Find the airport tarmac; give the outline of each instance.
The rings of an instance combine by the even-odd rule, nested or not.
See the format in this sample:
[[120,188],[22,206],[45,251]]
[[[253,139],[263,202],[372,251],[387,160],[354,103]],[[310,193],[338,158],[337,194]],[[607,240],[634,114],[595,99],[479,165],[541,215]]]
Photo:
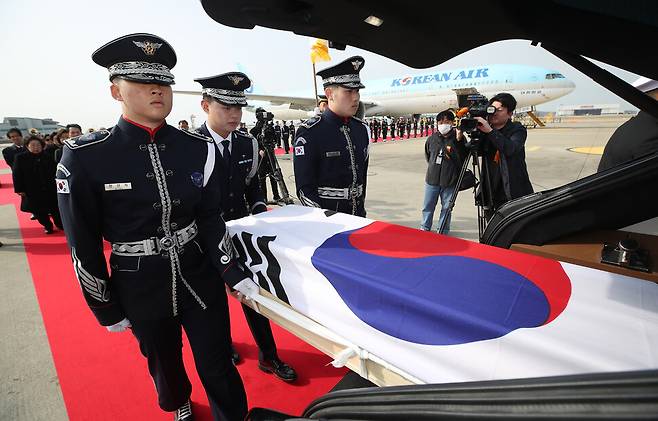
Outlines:
[[[595,173],[600,159],[600,155],[572,152],[569,148],[602,148],[618,126],[627,120],[627,115],[614,118],[570,118],[543,128],[529,129],[526,145],[526,163],[535,192],[560,186]],[[415,228],[420,227],[425,175],[427,167],[424,156],[425,137],[398,141],[379,142],[371,144],[366,203],[367,217]],[[459,192],[452,218],[450,235],[476,241],[478,237],[477,216],[472,190]],[[291,195],[295,192],[294,179],[291,160],[289,156],[279,156],[279,162]],[[440,209],[438,204],[433,229],[438,229],[437,223]]]
[[[0,205],[0,241],[5,244],[0,249],[0,266],[2,270],[0,285],[4,292],[1,302],[0,333],[3,338],[0,348],[0,419],[25,420],[63,420],[67,418],[46,336],[23,245],[23,240],[12,205]],[[369,172],[366,207],[369,218],[417,228],[420,223],[426,165],[423,152],[425,137],[410,140],[381,142],[372,145]],[[527,165],[535,191],[553,188],[593,174],[596,170],[601,155],[572,152],[571,147],[603,147],[617,126],[628,118],[622,117],[612,120],[580,119],[552,124],[548,127],[529,130],[526,151]],[[477,240],[477,215],[471,191],[464,191],[459,194],[452,220],[451,235],[471,240]],[[291,194],[295,189],[290,156],[280,156],[279,161]],[[0,170],[7,175],[9,170]]]

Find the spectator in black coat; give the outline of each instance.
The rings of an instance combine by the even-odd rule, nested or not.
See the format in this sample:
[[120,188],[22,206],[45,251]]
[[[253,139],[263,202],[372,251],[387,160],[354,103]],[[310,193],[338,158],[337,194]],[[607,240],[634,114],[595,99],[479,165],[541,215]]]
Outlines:
[[44,153],[44,142],[36,136],[31,136],[25,141],[26,152],[16,156],[13,169],[14,191],[22,197],[21,210],[32,212],[43,226],[47,234],[53,234],[53,221],[58,228],[63,229],[58,208],[55,179],[56,163]]

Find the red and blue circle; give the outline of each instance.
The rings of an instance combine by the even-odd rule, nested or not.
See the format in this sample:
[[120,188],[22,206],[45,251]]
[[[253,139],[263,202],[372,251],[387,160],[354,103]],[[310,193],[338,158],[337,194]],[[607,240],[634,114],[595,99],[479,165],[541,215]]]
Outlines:
[[571,292],[571,283],[559,262],[511,251],[380,222],[375,222],[365,227],[335,234],[316,249],[312,258],[313,266],[326,277],[352,312],[370,326],[391,336],[414,343],[433,345],[453,345],[498,338],[518,329],[540,327],[553,321],[567,306]]

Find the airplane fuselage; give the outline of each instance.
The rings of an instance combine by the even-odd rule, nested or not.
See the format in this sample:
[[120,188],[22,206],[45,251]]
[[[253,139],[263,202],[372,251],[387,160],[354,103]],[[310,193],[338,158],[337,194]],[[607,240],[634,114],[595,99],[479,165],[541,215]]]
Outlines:
[[[391,78],[375,80],[362,80],[367,88],[361,90],[361,100],[367,104],[365,116],[399,116],[417,114],[435,114],[448,108],[458,108],[458,95],[468,90],[474,90],[489,98],[500,92],[508,92],[517,99],[517,109],[538,105],[561,97],[573,91],[575,84],[556,71],[538,67],[521,65],[489,65],[479,67],[451,70],[433,70]],[[305,119],[314,114],[306,110],[292,109],[284,104],[270,107],[276,118],[282,120]]]
[[574,89],[575,85],[558,72],[536,67],[517,65],[492,65],[479,67],[449,71],[438,70],[396,78],[372,81],[364,81],[366,88],[361,91],[362,101],[376,104],[366,109],[366,116],[394,116],[416,114],[437,113],[448,108],[456,108],[459,93],[470,88],[489,98],[500,92],[508,92],[516,98],[518,108],[538,105],[566,95]]

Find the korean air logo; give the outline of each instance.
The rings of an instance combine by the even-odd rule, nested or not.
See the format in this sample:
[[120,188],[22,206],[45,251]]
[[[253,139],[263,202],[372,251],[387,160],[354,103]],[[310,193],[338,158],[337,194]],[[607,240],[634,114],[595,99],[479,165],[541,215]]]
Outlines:
[[442,72],[434,74],[430,74],[415,76],[407,76],[402,78],[394,79],[393,80],[390,86],[393,87],[425,84],[435,82],[454,81],[464,79],[477,79],[490,77],[488,74],[489,68],[479,68],[477,69],[472,69],[450,72]]

